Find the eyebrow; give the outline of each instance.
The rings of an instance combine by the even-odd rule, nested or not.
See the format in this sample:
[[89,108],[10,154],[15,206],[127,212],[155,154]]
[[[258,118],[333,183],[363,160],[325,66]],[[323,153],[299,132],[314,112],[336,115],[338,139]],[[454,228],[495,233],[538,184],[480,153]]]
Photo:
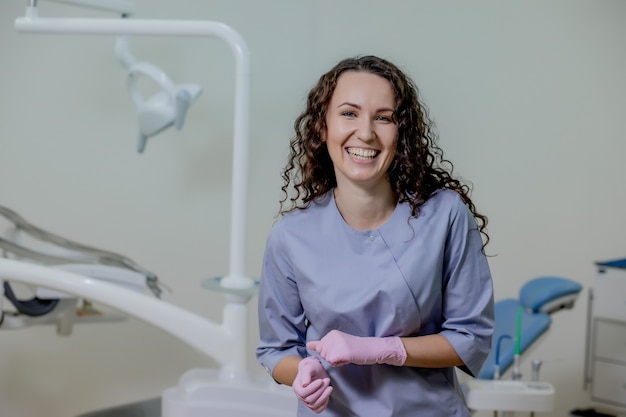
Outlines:
[[[360,110],[361,108],[361,106],[360,105],[349,102],[344,102],[336,106],[339,108],[345,105],[350,106],[356,108]],[[383,107],[384,108],[377,109],[376,113],[377,112],[386,111],[395,112],[395,110],[396,109]]]
[[361,109],[361,106],[353,103],[348,102],[344,102],[338,105],[337,106],[338,109],[340,107],[346,105],[357,108],[357,109]]

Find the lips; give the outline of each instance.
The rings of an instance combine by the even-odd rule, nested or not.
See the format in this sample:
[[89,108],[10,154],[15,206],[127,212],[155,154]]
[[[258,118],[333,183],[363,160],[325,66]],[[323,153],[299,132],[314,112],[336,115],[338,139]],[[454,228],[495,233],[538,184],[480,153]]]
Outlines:
[[346,148],[346,151],[352,158],[365,161],[373,159],[381,152],[373,149],[355,148]]

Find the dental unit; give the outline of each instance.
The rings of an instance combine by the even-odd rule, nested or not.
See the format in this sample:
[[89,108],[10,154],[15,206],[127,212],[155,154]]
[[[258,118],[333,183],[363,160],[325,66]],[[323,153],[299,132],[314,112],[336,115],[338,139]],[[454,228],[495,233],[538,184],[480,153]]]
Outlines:
[[[0,240],[5,257],[0,259],[0,278],[8,282],[16,282],[36,288],[36,298],[25,301],[11,295],[11,286],[0,289],[0,310],[3,296],[8,294],[17,305],[29,303],[51,304],[45,300],[83,299],[110,307],[161,329],[215,360],[219,369],[192,369],[183,375],[176,386],[164,391],[160,397],[162,417],[181,417],[217,414],[221,416],[280,417],[292,415],[298,403],[291,390],[284,390],[272,381],[253,378],[248,371],[246,353],[248,302],[257,290],[256,282],[244,274],[245,222],[246,210],[250,65],[248,47],[239,33],[223,23],[211,21],[128,19],[134,12],[133,4],[122,0],[74,0],[65,2],[119,13],[122,18],[44,18],[39,16],[36,1],[30,0],[25,16],[15,20],[16,31],[23,33],[40,33],[110,35],[117,37],[116,55],[129,72],[129,89],[135,103],[146,111],[140,114],[140,132],[139,151],[143,150],[147,138],[171,124],[182,126],[185,110],[201,90],[198,86],[177,86],[166,79],[155,67],[137,62],[128,47],[125,37],[137,35],[218,38],[230,45],[235,57],[235,93],[229,271],[225,277],[206,280],[202,285],[223,295],[225,300],[221,324],[159,299],[160,290],[156,276],[123,256],[73,242],[34,226],[9,209],[1,208],[0,213],[15,226],[16,236]],[[163,108],[164,97],[144,100],[134,92],[137,75],[147,75],[158,80],[170,100],[174,96],[185,103],[171,102]],[[46,244],[44,249],[31,249],[22,240],[24,233]],[[57,319],[67,324],[77,317],[64,313]],[[155,297],[143,293],[144,284],[154,292]],[[74,311],[64,303],[63,311]]]

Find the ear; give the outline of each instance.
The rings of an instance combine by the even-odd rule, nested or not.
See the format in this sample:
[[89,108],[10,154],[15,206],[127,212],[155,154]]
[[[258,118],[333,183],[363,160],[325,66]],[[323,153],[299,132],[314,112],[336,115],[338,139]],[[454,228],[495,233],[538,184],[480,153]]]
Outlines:
[[321,142],[326,142],[327,140],[327,128],[325,124],[323,124],[320,129],[320,138]]

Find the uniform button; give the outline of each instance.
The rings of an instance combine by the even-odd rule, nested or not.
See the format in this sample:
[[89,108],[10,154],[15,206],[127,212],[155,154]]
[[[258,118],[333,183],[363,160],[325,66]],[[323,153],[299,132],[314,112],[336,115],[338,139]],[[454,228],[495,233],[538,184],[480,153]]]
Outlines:
[[373,235],[369,235],[369,240],[372,241],[375,239],[375,235],[371,234]]

